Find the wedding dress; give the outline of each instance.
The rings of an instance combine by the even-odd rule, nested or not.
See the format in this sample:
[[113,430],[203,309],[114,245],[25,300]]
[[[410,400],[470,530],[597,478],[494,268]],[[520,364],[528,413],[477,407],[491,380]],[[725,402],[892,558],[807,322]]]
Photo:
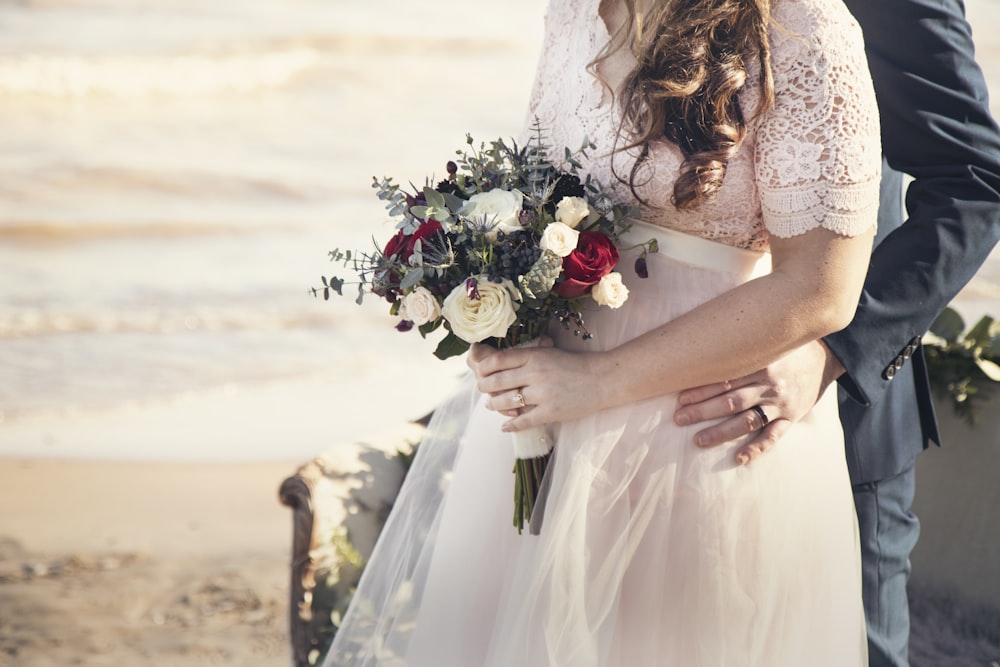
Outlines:
[[[677,398],[670,394],[551,426],[556,442],[540,535],[518,534],[511,525],[513,457],[509,434],[499,431],[504,418],[487,410],[470,379],[437,412],[324,665],[438,667],[723,667],[858,667],[867,664],[856,523],[833,389],[764,456],[748,466],[736,466],[733,452],[744,440],[702,450],[691,441],[699,427],[680,428],[671,421]],[[621,310],[599,309],[584,315],[594,338],[586,342],[557,332],[557,344],[570,349],[599,350],[617,346],[768,270],[768,238],[793,236],[821,226],[850,236],[875,223],[880,159],[877,112],[858,27],[839,0],[774,0],[771,35],[776,106],[753,124],[716,197],[695,212],[678,212],[668,202],[681,157],[673,145],[655,146],[652,163],[636,178],[646,206],[633,233],[640,242],[656,234],[661,252],[648,256],[649,279],[637,278],[627,253],[618,266],[631,292]],[[548,130],[549,145],[577,147],[586,135],[598,145],[583,168],[625,198],[633,196],[610,172],[617,118],[608,88],[587,69],[610,37],[597,0],[551,0],[546,17],[546,36],[529,112]],[[753,67],[741,103],[749,118],[758,100]],[[597,69],[613,86],[625,64],[611,59]],[[627,156],[618,155],[617,173],[628,173]]]

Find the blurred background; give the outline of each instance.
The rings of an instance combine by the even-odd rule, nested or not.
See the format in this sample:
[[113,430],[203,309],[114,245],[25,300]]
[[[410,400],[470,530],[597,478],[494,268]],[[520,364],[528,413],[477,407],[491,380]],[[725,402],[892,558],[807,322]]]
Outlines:
[[388,238],[392,228],[371,187],[372,176],[388,175],[403,183],[439,174],[470,131],[478,139],[513,136],[521,128],[541,34],[542,2],[415,3],[402,0],[127,0],[45,0],[0,3],[0,396],[0,455],[100,458],[249,459],[308,456],[338,439],[362,435],[376,423],[417,417],[429,410],[461,368],[434,360],[429,342],[395,332],[382,304],[354,305],[354,293],[326,304],[307,293],[331,267],[325,253],[336,247],[367,248]]
[[[441,175],[468,132],[480,140],[516,136],[522,127],[542,33],[543,0],[432,2],[387,0],[0,0],[0,665],[242,664],[287,665],[286,609],[290,515],[277,501],[277,484],[298,465],[339,443],[348,443],[431,410],[465,368],[462,359],[439,362],[416,333],[396,333],[382,303],[354,304],[352,289],[326,303],[308,291],[334,270],[326,255],[333,248],[366,248],[389,237],[392,226],[370,187],[373,175],[421,184],[427,175]],[[1000,0],[966,2],[990,88],[1000,97]],[[984,313],[1000,315],[1000,251],[996,253],[954,304],[970,323]]]

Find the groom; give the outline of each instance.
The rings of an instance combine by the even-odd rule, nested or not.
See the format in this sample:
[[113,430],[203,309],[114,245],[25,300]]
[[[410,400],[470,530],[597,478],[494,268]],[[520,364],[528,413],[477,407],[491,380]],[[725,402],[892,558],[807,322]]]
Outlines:
[[[985,80],[974,58],[973,40],[961,0],[844,0],[863,29],[881,115],[885,168],[876,245],[856,317],[848,328],[792,353],[764,370],[728,383],[684,391],[675,420],[682,425],[725,416],[730,418],[696,436],[697,445],[710,446],[759,429],[758,435],[742,452],[752,459],[774,445],[792,423],[803,416],[830,381],[839,382],[841,413],[861,535],[864,595],[871,667],[907,666],[909,625],[906,591],[910,554],[919,533],[918,520],[909,512],[914,492],[914,464],[917,453],[939,439],[920,342],[921,335],[981,265],[1000,238],[1000,131],[989,113]],[[914,177],[906,192],[907,220],[901,204],[902,172]]]

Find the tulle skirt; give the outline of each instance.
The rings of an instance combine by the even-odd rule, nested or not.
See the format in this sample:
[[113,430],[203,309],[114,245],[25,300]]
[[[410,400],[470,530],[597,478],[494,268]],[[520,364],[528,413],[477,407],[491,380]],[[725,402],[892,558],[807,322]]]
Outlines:
[[[867,664],[856,521],[833,390],[765,456],[748,466],[736,466],[733,453],[743,440],[704,450],[692,444],[696,428],[677,427],[672,421],[677,396],[667,395],[551,426],[556,444],[547,474],[548,494],[540,535],[518,534],[512,525],[513,488],[511,435],[499,431],[504,418],[485,409],[471,379],[467,379],[435,415],[324,665],[436,667],[732,667],[860,667]],[[639,279],[630,268],[635,256],[624,255],[620,266],[631,296],[620,310],[597,309],[584,315],[594,338],[588,342],[556,331],[558,346],[582,350],[610,349],[657,326],[767,270],[767,257],[640,224],[631,232],[639,241],[658,235],[661,252],[648,257],[649,279]]]

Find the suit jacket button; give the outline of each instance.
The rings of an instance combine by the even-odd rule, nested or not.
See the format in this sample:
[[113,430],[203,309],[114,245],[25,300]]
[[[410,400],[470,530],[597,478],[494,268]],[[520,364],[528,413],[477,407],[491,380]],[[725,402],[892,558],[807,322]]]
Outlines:
[[896,370],[895,365],[891,365],[885,369],[884,373],[884,377],[888,380],[892,380],[895,374]]
[[894,366],[897,371],[901,369],[904,364],[904,360],[902,356],[898,356],[894,362]]

